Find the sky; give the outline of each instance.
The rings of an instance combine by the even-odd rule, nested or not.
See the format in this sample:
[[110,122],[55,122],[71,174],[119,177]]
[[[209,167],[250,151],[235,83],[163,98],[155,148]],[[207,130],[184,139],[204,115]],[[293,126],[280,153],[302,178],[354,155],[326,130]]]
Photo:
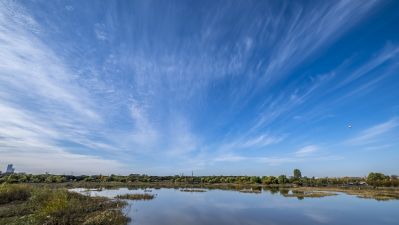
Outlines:
[[294,168],[299,168],[305,176],[364,176],[373,171],[399,175],[399,1],[352,0],[348,1],[265,1],[196,0],[65,1],[15,1],[1,0],[0,5],[0,170],[4,171],[7,164],[12,163],[18,172],[68,174],[123,174],[140,173],[152,175],[192,174],[199,175],[291,175]]

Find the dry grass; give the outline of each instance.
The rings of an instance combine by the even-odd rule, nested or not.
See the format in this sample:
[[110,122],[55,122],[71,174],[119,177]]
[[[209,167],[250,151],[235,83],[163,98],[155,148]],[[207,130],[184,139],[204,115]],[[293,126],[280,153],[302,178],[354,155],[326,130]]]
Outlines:
[[24,201],[28,199],[30,197],[32,189],[30,186],[26,185],[0,185],[0,204],[3,204],[8,203],[14,201]]
[[[111,200],[106,198],[96,197],[91,197],[75,193],[69,192],[65,189],[36,188],[23,185],[7,185],[7,187],[3,186],[0,190],[0,196],[2,196],[2,204],[0,204],[0,224],[15,225],[76,225],[80,224],[93,225],[126,225],[129,219],[122,213],[121,209],[125,204],[124,202]],[[14,195],[16,193],[19,195]]]
[[311,191],[320,191],[335,192],[339,192],[344,193],[350,195],[354,195],[360,198],[373,199],[380,201],[394,200],[398,200],[399,198],[399,189],[395,188],[351,188],[331,187],[303,187],[299,188],[292,189],[294,190],[308,192]]
[[181,192],[206,192],[206,190],[202,189],[180,189]]
[[135,200],[151,200],[155,198],[155,196],[154,195],[145,193],[146,194],[129,194],[119,195],[115,197],[118,199]]

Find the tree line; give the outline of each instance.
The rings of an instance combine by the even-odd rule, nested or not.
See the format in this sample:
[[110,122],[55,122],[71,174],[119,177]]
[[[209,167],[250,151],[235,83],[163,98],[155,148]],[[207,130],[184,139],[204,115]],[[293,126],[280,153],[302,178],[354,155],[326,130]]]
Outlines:
[[193,184],[224,184],[275,185],[317,186],[333,186],[344,185],[348,186],[355,185],[359,185],[382,186],[386,187],[399,186],[399,177],[394,175],[390,176],[380,173],[371,172],[367,177],[327,177],[319,178],[302,176],[300,169],[295,169],[292,176],[281,175],[279,176],[198,176],[185,176],[181,175],[169,176],[152,176],[136,174],[131,174],[127,176],[115,175],[106,176],[104,175],[94,175],[90,176],[84,175],[77,176],[69,175],[63,175],[41,174],[37,175],[22,173],[4,174],[0,175],[0,183],[55,183],[78,182],[95,182],[99,183],[112,182],[130,183],[134,182],[151,183],[159,182]]

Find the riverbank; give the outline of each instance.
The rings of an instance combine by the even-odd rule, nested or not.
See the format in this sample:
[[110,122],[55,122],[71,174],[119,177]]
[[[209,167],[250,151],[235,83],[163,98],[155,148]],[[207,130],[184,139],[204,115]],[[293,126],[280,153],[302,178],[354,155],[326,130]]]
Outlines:
[[126,225],[129,220],[122,212],[122,208],[126,203],[122,201],[100,197],[91,197],[77,193],[70,192],[66,189],[61,187],[57,188],[51,188],[47,186],[43,186],[22,184],[10,184],[6,185],[0,185],[0,224],[15,225],[72,225]]
[[207,189],[211,190],[214,189],[238,191],[248,193],[259,193],[262,191],[269,191],[273,193],[279,193],[288,197],[323,197],[333,195],[330,193],[343,193],[356,196],[362,198],[366,198],[378,200],[390,200],[399,199],[399,187],[383,187],[361,186],[335,186],[313,187],[307,187],[292,185],[274,185],[252,184],[231,184],[227,183],[209,184],[197,184],[169,182],[68,182],[64,183],[57,183],[29,184],[36,187],[59,188],[68,188],[111,189],[124,187],[130,189],[141,189],[156,188],[154,189],[163,188],[170,188],[186,190]]

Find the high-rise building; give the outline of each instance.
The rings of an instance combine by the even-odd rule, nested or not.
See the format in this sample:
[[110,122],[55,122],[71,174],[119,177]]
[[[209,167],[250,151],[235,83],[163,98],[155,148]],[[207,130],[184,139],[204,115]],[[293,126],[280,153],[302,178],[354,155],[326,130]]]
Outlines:
[[13,164],[8,164],[7,168],[6,169],[6,173],[14,173],[15,169],[13,168]]

